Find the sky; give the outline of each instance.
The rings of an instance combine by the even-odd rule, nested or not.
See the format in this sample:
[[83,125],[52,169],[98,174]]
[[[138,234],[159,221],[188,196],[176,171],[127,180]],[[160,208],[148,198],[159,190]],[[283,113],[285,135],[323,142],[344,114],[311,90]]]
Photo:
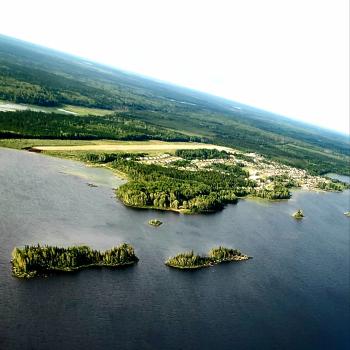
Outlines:
[[343,0],[185,0],[49,0],[0,0],[1,10],[0,33],[70,53],[118,68],[210,93],[290,117],[345,133],[349,133],[349,0]]

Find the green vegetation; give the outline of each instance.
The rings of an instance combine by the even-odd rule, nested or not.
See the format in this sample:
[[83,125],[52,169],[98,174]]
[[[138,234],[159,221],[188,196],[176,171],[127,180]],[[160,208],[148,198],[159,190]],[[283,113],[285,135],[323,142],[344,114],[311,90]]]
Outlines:
[[287,188],[298,187],[299,187],[297,183],[289,176],[287,174],[283,174],[283,175],[270,176],[269,175],[268,180],[274,181],[273,182],[278,184]]
[[69,272],[78,270],[83,268],[97,266],[105,266],[114,267],[133,264],[138,261],[133,248],[129,245],[125,243],[104,252],[97,251],[85,246],[81,246],[64,248],[49,246],[25,246],[23,249],[19,248],[15,248],[12,253],[12,265],[14,276],[22,278],[29,278],[37,276],[42,276],[54,271],[62,271]]
[[298,211],[293,214],[293,217],[296,219],[302,219],[304,216],[304,214],[302,210],[300,208]]
[[42,139],[28,139],[8,138],[0,138],[0,147],[4,147],[18,149],[28,149],[32,147],[39,146],[56,146],[60,145],[62,146],[83,145],[100,142],[101,141],[74,140]]
[[[193,131],[205,138],[212,144],[235,148],[245,152],[255,152],[263,155],[269,159],[291,166],[307,170],[313,175],[318,175],[333,172],[350,175],[349,163],[350,159],[350,146],[348,138],[337,134],[303,125],[296,122],[274,116],[262,111],[255,110],[246,106],[239,112],[210,112],[206,110],[186,112],[179,112],[165,120],[160,111],[151,113],[135,111],[132,116],[142,120],[184,132]],[[241,159],[253,161],[251,157],[237,155]]]
[[182,158],[186,160],[203,159],[228,159],[230,155],[228,152],[224,151],[220,151],[216,149],[200,149],[190,150],[178,149],[180,150],[176,150],[175,155]]
[[163,224],[162,223],[160,220],[156,219],[152,219],[148,221],[149,225],[157,227]]
[[171,168],[167,168],[157,165],[148,165],[132,161],[119,160],[111,163],[111,166],[121,172],[127,174],[130,181],[117,189],[116,193],[125,205],[139,207],[150,207],[158,209],[180,211],[187,213],[192,213],[209,212],[219,210],[227,203],[235,203],[237,200],[237,196],[246,195],[254,184],[247,179],[247,173],[239,167],[236,168],[236,172],[232,174],[224,174],[214,171],[196,171],[196,172]]
[[102,164],[111,162],[119,160],[124,160],[126,159],[131,160],[135,160],[146,155],[145,153],[128,153],[120,152],[118,153],[82,153],[80,157],[82,159],[81,160],[90,162],[95,163]]
[[165,263],[168,266],[177,268],[182,269],[194,269],[199,268],[206,267],[210,266],[211,262],[209,258],[200,256],[192,251],[190,252],[182,253],[168,259]]
[[0,112],[0,137],[5,138],[27,138],[89,140],[100,139],[123,140],[147,140],[154,139],[166,141],[200,141],[198,138],[162,128],[153,126],[144,122],[115,114],[110,114],[103,116],[88,116],[84,117],[53,113],[47,113],[28,110],[23,111],[9,112]]
[[237,249],[232,249],[219,246],[219,247],[211,249],[209,253],[209,257],[213,262],[218,263],[229,261],[245,260],[249,257],[243,254]]
[[329,179],[329,181],[320,182],[317,187],[320,189],[327,191],[342,191],[350,188],[350,184],[347,184],[343,182],[336,179]]
[[248,260],[250,258],[246,255],[242,254],[239,250],[235,249],[231,249],[219,246],[221,247],[214,248],[210,251],[208,256],[201,256],[193,252],[193,251],[185,253],[178,254],[177,256],[169,258],[165,263],[168,266],[181,269],[195,269],[204,267],[208,267],[213,265],[225,262],[236,261]]
[[282,184],[278,182],[276,182],[270,187],[256,190],[254,189],[250,192],[253,196],[272,200],[281,199],[288,199],[291,197],[291,193],[287,187],[286,187]]
[[234,156],[236,159],[245,160],[243,161],[253,162],[253,157],[245,155],[245,154],[240,153],[236,152],[235,154],[234,152]]
[[178,168],[182,167],[184,168],[190,165],[191,163],[191,161],[187,160],[177,160],[175,161],[174,161],[170,163],[169,162],[169,166],[172,166]]
[[220,210],[228,203],[237,203],[237,198],[251,194],[255,196],[272,199],[290,198],[291,194],[287,188],[277,182],[272,189],[263,192],[255,189],[256,182],[248,179],[249,173],[241,167],[234,165],[216,164],[209,170],[203,170],[193,171],[137,162],[139,154],[100,154],[86,153],[81,155],[81,159],[100,164],[104,163],[119,172],[127,175],[129,182],[119,187],[116,191],[116,195],[125,205],[135,207],[177,211],[189,214],[212,212]]
[[81,118],[71,115],[59,116],[55,114],[44,116],[37,114],[33,115],[10,112],[0,120],[0,137],[95,139],[101,138],[131,140],[157,139],[164,140],[188,140],[193,138],[219,145],[257,153],[291,166],[308,170],[312,174],[323,174],[330,172],[350,175],[350,146],[348,137],[343,135],[313,127],[234,102],[194,91],[160,83],[71,56],[9,38],[0,35],[0,98],[19,103],[30,103],[35,105],[59,107],[63,108],[67,105],[81,113],[90,114],[85,108],[95,108],[117,112],[108,116],[102,115],[103,111],[97,113],[103,116]]

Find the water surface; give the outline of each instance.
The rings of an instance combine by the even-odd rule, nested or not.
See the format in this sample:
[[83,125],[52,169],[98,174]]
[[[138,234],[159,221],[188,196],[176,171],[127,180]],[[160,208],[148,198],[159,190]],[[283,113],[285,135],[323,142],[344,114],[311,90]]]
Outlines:
[[[342,214],[350,209],[349,192],[333,193],[295,191],[291,200],[276,202],[242,200],[236,205],[229,205],[221,212],[210,215],[185,216],[173,213],[128,209],[114,198],[113,188],[122,183],[107,170],[90,168],[78,163],[26,152],[0,149],[0,349],[234,349],[344,349],[349,347],[349,239],[350,219]],[[36,242],[59,245],[87,244],[96,249],[106,249],[125,241],[133,245],[141,261],[133,267],[117,270],[104,269],[88,270],[41,279],[21,280],[12,277],[9,261],[12,247]],[[163,263],[167,257],[191,248],[202,254],[219,243],[239,249],[255,258],[246,262],[218,265],[211,268],[190,272],[180,271],[168,268]],[[290,214],[302,207],[306,216],[301,222],[293,219]],[[150,218],[159,218],[165,223],[157,229],[146,224]],[[99,187],[90,187],[86,183],[93,183]]]

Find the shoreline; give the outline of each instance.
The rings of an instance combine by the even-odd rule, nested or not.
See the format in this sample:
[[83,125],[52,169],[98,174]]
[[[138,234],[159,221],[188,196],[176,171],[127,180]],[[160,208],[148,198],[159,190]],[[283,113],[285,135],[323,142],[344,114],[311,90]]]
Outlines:
[[[225,209],[226,205],[231,204],[237,204],[241,199],[267,203],[272,202],[284,202],[289,200],[291,198],[280,199],[274,199],[264,198],[256,196],[249,194],[246,196],[237,196],[237,203],[228,203],[224,204],[223,208],[216,210],[194,212],[188,209],[163,208],[150,206],[139,206],[131,205],[127,204],[117,196],[115,192],[116,188],[111,188],[114,190],[115,196],[123,205],[129,208],[138,209],[144,209],[162,211],[168,211],[180,214],[188,215],[207,214],[207,215],[216,213],[221,211]],[[99,168],[106,169],[112,172],[114,176],[120,180],[129,181],[128,175],[120,171],[105,164],[97,164],[82,160],[83,159],[65,157],[61,154],[57,154],[57,155],[52,152],[48,152],[44,150],[39,150],[34,147],[27,147],[21,150],[33,153],[39,153],[46,156],[67,160],[80,163],[87,167],[92,168]],[[294,187],[290,189],[294,192],[305,192],[328,193],[330,192],[335,193],[341,193],[347,190],[326,190],[314,188],[308,188]],[[3,147],[6,149],[8,147]]]
[[93,268],[120,268],[136,264],[138,261],[139,260],[133,261],[132,261],[120,264],[94,264],[84,265],[74,268],[53,268],[48,270],[44,272],[20,273],[17,272],[17,269],[13,268],[12,269],[13,275],[18,278],[27,278],[27,279],[35,277],[46,277],[51,273],[72,272],[77,272],[84,269]]
[[[139,260],[137,257],[137,260],[133,261],[126,262],[121,264],[96,264],[82,265],[77,267],[69,268],[54,268],[47,270],[43,272],[39,272],[35,271],[36,272],[22,273],[18,273],[16,268],[12,268],[12,270],[14,277],[21,278],[45,277],[52,273],[71,272],[77,272],[85,269],[94,268],[120,268],[136,264]],[[12,264],[12,259],[11,262]]]
[[171,268],[179,269],[184,270],[197,270],[202,268],[206,268],[225,263],[244,261],[246,261],[254,258],[251,256],[246,255],[242,255],[240,256],[236,256],[232,258],[217,260],[212,260],[207,263],[201,265],[191,266],[181,266],[165,262],[165,265]]

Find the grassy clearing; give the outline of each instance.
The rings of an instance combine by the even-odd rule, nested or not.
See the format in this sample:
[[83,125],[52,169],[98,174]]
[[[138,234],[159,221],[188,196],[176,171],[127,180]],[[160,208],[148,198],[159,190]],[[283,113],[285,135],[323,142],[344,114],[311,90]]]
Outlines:
[[27,104],[22,104],[16,103],[12,101],[0,100],[0,110],[7,111],[27,110],[39,111],[49,113],[54,113],[69,114],[81,116],[93,115],[94,116],[101,116],[114,113],[116,111],[103,109],[78,106],[70,105],[65,105],[61,107],[50,107],[42,106]]
[[227,148],[209,144],[194,143],[186,142],[165,142],[153,140],[151,141],[123,141],[101,140],[65,140],[23,139],[0,139],[0,147],[12,148],[17,149],[22,149],[31,147],[35,149],[41,150],[42,153],[52,156],[69,159],[77,160],[81,161],[82,157],[86,152],[98,154],[102,152],[106,153],[119,152],[136,153],[145,152],[152,156],[156,156],[165,153],[173,154],[178,149],[197,149],[204,148],[211,149],[215,148],[221,150]]
[[230,150],[227,148],[214,145],[210,144],[194,143],[188,142],[174,142],[152,141],[147,141],[133,142],[129,141],[123,142],[122,141],[113,143],[108,141],[108,143],[91,144],[75,145],[36,145],[34,148],[38,150],[45,151],[109,151],[132,152],[137,152],[160,151],[164,152],[177,150],[178,149],[200,149],[204,148],[209,149]]
[[[88,115],[101,116],[114,113],[116,111],[110,110],[100,109],[96,108],[92,108],[77,106],[69,105],[65,105],[65,106],[61,108],[61,110],[63,109],[69,112],[72,112],[77,114],[75,115],[83,116]],[[57,112],[59,111],[58,109]]]
[[88,145],[98,141],[76,140],[54,140],[50,139],[46,140],[40,139],[0,139],[0,147],[12,148],[17,149],[22,149],[28,147],[33,147],[42,145],[47,146],[51,146],[64,145],[68,146],[77,145]]
[[[129,145],[150,145],[167,144],[167,142],[155,141],[125,141],[103,140],[72,140],[50,139],[0,139],[0,147],[5,147],[9,148],[22,149],[27,147],[40,148],[48,146],[63,146],[65,147],[64,151],[80,151],[76,149],[71,149],[72,146],[89,146],[89,147],[102,145],[103,146],[107,145],[112,146],[121,145],[126,148]],[[211,145],[199,144],[204,148]],[[184,144],[182,143],[177,143],[171,142],[174,144]],[[49,149],[46,151],[54,151],[53,149]],[[194,146],[198,144],[193,143]],[[192,144],[191,142],[186,144]],[[95,150],[99,152],[99,149]],[[104,150],[107,152],[109,150]]]

